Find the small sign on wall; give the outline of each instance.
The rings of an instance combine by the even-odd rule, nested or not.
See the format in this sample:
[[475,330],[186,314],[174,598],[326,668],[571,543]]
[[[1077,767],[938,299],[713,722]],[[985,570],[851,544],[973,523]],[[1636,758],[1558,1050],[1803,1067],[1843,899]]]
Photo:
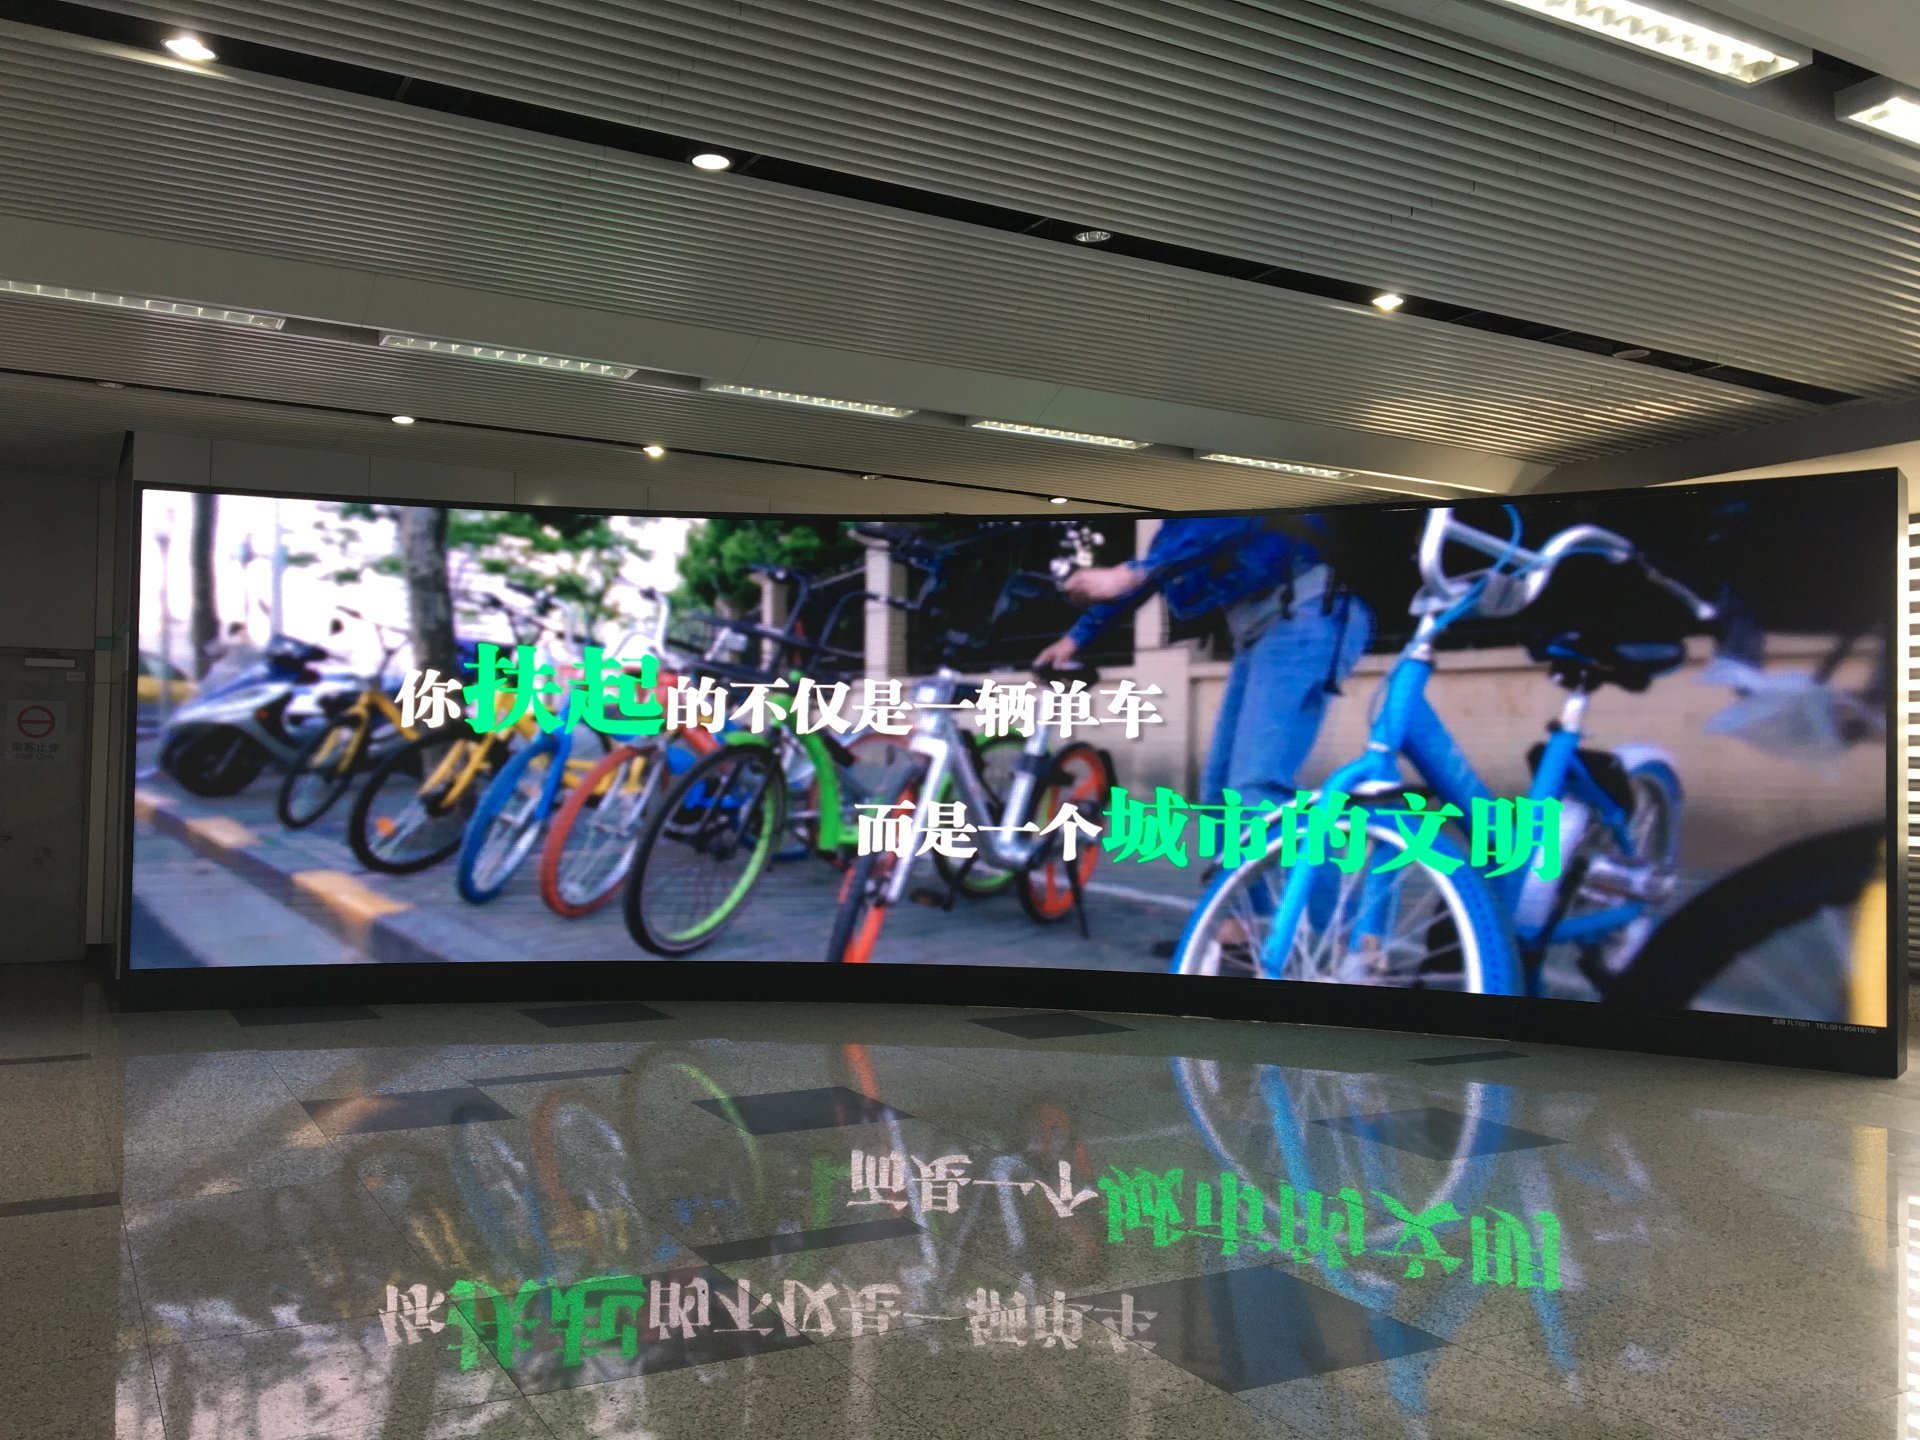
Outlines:
[[8,702],[4,730],[6,764],[60,764],[65,762],[66,703],[55,701],[28,700]]

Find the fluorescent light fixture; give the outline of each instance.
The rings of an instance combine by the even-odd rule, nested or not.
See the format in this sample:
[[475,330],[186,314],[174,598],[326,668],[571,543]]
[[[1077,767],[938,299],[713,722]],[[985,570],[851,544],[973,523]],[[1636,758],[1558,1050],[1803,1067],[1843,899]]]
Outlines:
[[149,313],[243,325],[255,328],[278,330],[286,323],[282,317],[202,305],[126,296],[118,294],[4,279],[0,279],[0,292],[52,299],[74,301]]
[[1759,82],[1808,64],[1812,59],[1809,49],[1734,24],[1693,7],[1684,0],[1661,0],[1657,5],[1631,0],[1502,0],[1506,4],[1711,73],[1746,85]]
[[1196,460],[1229,464],[1310,478],[1333,479],[1348,478],[1353,472],[1341,469],[1322,467],[1255,457],[1215,452],[1196,452]]
[[562,357],[514,349],[442,340],[401,333],[383,332],[379,344],[383,348],[451,355],[568,373],[584,374],[619,379],[631,378],[637,367],[604,362]]
[[1869,129],[1911,145],[1920,146],[1920,91],[1914,91],[1884,78],[1877,77],[1842,91],[1835,98],[1836,116],[1845,122]]
[[1112,448],[1134,450],[1146,448],[1150,442],[1028,424],[987,419],[970,419],[967,423],[972,428],[1037,438],[1049,439]]
[[402,414],[400,415],[393,415],[391,418],[392,423],[403,426],[409,426],[416,423],[414,416]]
[[702,152],[692,156],[690,162],[695,168],[708,172],[720,172],[729,169],[732,163],[731,158],[718,152]]
[[1404,297],[1396,293],[1388,292],[1374,296],[1370,303],[1383,312],[1392,312],[1402,307],[1405,302]]
[[658,444],[649,444],[642,447],[642,453],[655,460],[662,457],[666,454],[666,448]]
[[183,31],[163,41],[164,48],[177,57],[192,62],[210,62],[217,58],[216,53],[197,36]]
[[911,408],[883,405],[724,382],[701,381],[701,390],[708,392],[769,400],[867,415],[900,418],[914,413]]

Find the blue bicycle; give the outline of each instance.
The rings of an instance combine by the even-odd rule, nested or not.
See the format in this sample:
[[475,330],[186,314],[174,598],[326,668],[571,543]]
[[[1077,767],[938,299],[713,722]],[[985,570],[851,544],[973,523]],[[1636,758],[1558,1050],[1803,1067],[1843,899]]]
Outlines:
[[[599,749],[592,757],[575,760],[574,751],[583,727],[570,712],[575,688],[584,677],[576,665],[562,665],[561,671],[569,686],[562,710],[568,720],[550,732],[522,720],[521,727],[536,732],[506,760],[480,797],[461,837],[456,876],[457,892],[470,903],[483,904],[499,896],[542,837],[569,784],[581,782],[607,752],[606,739],[596,730],[585,731]],[[653,624],[627,633],[605,653],[610,661],[648,652],[629,649],[638,640],[656,655],[664,648],[669,612],[666,600],[649,587],[639,593],[653,608]],[[562,604],[566,623],[558,627],[536,622],[564,650],[577,653],[592,638],[584,617],[576,606]],[[555,603],[550,591],[532,596],[543,612]]]
[[[1423,584],[1411,607],[1419,623],[1384,683],[1365,754],[1330,774],[1321,793],[1344,795],[1371,814],[1357,843],[1347,820],[1335,830],[1348,847],[1347,861],[1283,865],[1279,832],[1262,855],[1213,878],[1178,943],[1171,968],[1180,973],[1463,990],[1483,994],[1540,994],[1542,962],[1550,945],[1577,946],[1581,973],[1601,991],[1652,929],[1654,909],[1674,890],[1681,789],[1673,761],[1653,746],[1592,749],[1581,744],[1590,696],[1604,684],[1639,692],[1687,658],[1679,641],[1615,641],[1569,630],[1530,647],[1569,696],[1545,740],[1532,754],[1531,800],[1560,802],[1561,875],[1548,881],[1534,874],[1540,850],[1515,872],[1489,880],[1471,867],[1459,834],[1444,830],[1429,850],[1443,863],[1408,862],[1380,871],[1409,848],[1408,836],[1384,811],[1419,809],[1429,794],[1469,815],[1473,802],[1494,799],[1427,698],[1438,636],[1464,619],[1514,615],[1535,602],[1562,560],[1583,555],[1634,568],[1646,580],[1680,598],[1702,622],[1715,619],[1715,607],[1649,565],[1633,542],[1593,525],[1573,525],[1533,551],[1521,545],[1519,514],[1507,506],[1513,531],[1505,538],[1467,526],[1443,508],[1429,513],[1417,556]],[[1492,565],[1450,576],[1444,567],[1450,544],[1484,555]],[[1426,784],[1418,791],[1403,780],[1402,757]]]

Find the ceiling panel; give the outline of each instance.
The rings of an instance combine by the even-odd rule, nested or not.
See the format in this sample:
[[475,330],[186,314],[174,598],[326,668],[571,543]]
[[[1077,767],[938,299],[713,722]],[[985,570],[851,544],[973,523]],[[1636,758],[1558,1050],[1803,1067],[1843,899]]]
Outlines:
[[[1804,403],[1659,370],[969,227],[678,166],[300,87],[188,74],[19,38],[17,31],[0,44],[0,213],[271,254],[764,336],[1157,400],[1428,441],[1546,462],[1566,462],[1808,414]],[[1875,361],[1863,321],[1845,351],[1861,369],[1820,379],[1864,384]],[[194,378],[197,388],[222,388],[219,370]],[[602,356],[647,365],[645,353]]]
[[[58,387],[76,403],[95,403],[127,428],[165,426],[170,399],[135,389],[101,390],[94,380],[135,387],[215,391],[228,398],[308,406],[316,412],[298,420],[300,435],[373,437],[386,453],[465,463],[504,463],[483,457],[531,445],[521,469],[565,462],[583,475],[629,474],[657,469],[632,448],[653,442],[680,450],[821,468],[819,502],[864,471],[946,484],[894,487],[917,508],[956,510],[996,503],[1027,505],[1055,493],[1082,501],[1161,509],[1330,504],[1381,498],[1380,491],[1342,483],[978,432],[960,426],[852,416],[696,391],[662,389],[238,328],[0,296],[0,370],[87,379]],[[38,444],[31,405],[0,415],[0,463],[11,461],[14,443]],[[809,473],[788,469],[779,483],[814,485]],[[397,428],[384,416],[414,414],[423,423]],[[565,448],[566,436],[607,443]],[[759,467],[741,466],[735,472],[751,483]]]
[[1491,51],[1432,22],[1396,16],[1391,27],[1359,0],[967,0],[932,8],[913,0],[647,0],[482,0],[452,9],[423,0],[118,0],[115,8],[510,97],[1132,232],[1512,313],[1868,395],[1912,394],[1920,364],[1920,191],[1881,174],[1710,123],[1551,65]]

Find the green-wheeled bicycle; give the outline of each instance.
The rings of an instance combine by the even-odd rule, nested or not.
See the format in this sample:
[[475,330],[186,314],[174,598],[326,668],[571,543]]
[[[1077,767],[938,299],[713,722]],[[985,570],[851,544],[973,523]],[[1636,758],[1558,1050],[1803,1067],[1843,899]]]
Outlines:
[[[906,738],[869,729],[844,740],[828,730],[801,726],[790,690],[767,695],[764,728],[731,730],[718,737],[725,743],[689,767],[650,815],[639,836],[624,890],[624,915],[629,932],[640,946],[663,957],[689,954],[712,942],[733,919],[769,864],[797,839],[815,855],[843,864],[856,844],[858,807],[890,797],[910,761]],[[816,636],[805,635],[799,622],[811,588],[810,578],[784,567],[749,567],[792,589],[789,624],[778,628],[718,617],[711,623],[769,644],[775,657],[794,667],[784,673],[702,661],[692,668],[728,685],[797,684],[810,675],[817,679],[861,658],[829,644],[848,605],[878,598],[863,590],[846,592],[829,608]]]

